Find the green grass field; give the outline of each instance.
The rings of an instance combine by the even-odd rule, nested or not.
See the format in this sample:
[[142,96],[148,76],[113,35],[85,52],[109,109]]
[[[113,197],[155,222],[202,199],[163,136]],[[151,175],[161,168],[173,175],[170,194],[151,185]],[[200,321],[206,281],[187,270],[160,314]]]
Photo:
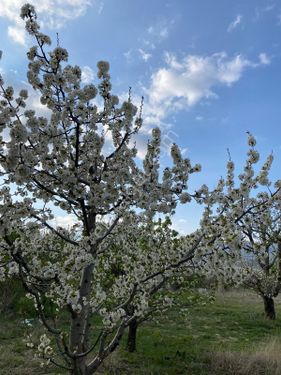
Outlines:
[[[177,309],[171,309],[167,315],[159,318],[157,322],[148,322],[139,329],[137,353],[126,353],[125,348],[125,337],[118,349],[108,359],[100,370],[98,374],[118,375],[181,375],[276,375],[281,374],[281,327],[281,302],[276,304],[277,320],[273,322],[264,319],[262,301],[251,292],[231,291],[217,297],[213,303],[202,306],[189,307],[187,316],[179,315]],[[0,375],[33,375],[62,374],[61,370],[50,368],[41,369],[38,364],[38,360],[34,359],[32,350],[26,348],[23,338],[25,328],[21,320],[2,318],[0,322]]]

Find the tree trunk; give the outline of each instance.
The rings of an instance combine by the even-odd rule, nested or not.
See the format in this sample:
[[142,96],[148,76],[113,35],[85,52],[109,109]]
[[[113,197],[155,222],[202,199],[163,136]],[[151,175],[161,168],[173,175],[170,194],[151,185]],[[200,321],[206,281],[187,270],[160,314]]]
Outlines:
[[[88,347],[86,341],[89,336],[89,332],[90,327],[89,322],[91,313],[88,305],[84,306],[82,298],[86,297],[90,294],[93,269],[93,264],[89,264],[83,271],[80,284],[80,294],[79,303],[81,304],[82,308],[80,312],[73,312],[71,318],[71,325],[70,330],[69,345],[71,352],[75,352],[78,354],[80,354],[87,351]],[[81,357],[73,359],[73,370],[71,375],[87,375],[86,366],[87,356],[81,356]]]
[[84,360],[82,364],[81,361],[74,363],[73,369],[70,374],[73,375],[86,375],[86,365]]
[[[87,343],[89,336],[90,324],[90,320],[91,314],[89,306],[84,304],[83,298],[87,299],[91,292],[94,266],[95,264],[91,263],[84,268],[82,272],[80,283],[79,292],[79,298],[78,302],[81,306],[81,312],[72,312],[71,317],[71,321],[69,341],[69,346],[72,353],[82,354],[88,350]],[[73,365],[71,375],[87,375],[87,356],[85,355],[78,358],[73,358]],[[87,216],[88,226],[87,231],[90,233],[94,232],[95,228],[95,224],[96,216],[93,214],[89,214],[88,218]],[[93,254],[95,249],[91,249]]]
[[265,315],[268,319],[273,320],[275,320],[276,314],[275,316],[275,312],[274,299],[272,297],[264,296],[263,297],[264,305],[264,309]]
[[136,342],[137,330],[138,324],[136,319],[134,318],[129,325],[129,328],[127,342],[127,350],[130,352],[135,352],[136,350]]
[[225,288],[224,283],[222,278],[219,278],[217,284],[217,290],[218,294],[224,294],[225,292]]

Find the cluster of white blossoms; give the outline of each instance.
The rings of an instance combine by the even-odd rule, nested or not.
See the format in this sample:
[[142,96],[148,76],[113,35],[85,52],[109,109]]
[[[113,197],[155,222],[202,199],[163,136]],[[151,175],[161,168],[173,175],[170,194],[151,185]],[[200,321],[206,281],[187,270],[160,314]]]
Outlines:
[[[131,212],[130,227],[125,229],[129,221],[124,221],[124,227],[119,226],[117,230],[122,234],[117,235],[114,230],[100,248],[100,256],[94,278],[95,282],[99,287],[97,293],[90,302],[91,306],[97,306],[103,295],[102,302],[109,307],[103,311],[103,315],[111,327],[115,324],[120,324],[116,317],[126,319],[133,312],[134,316],[139,318],[147,316],[152,312],[164,310],[169,305],[167,297],[158,292],[172,283],[180,283],[185,276],[192,274],[193,268],[191,261],[194,257],[196,241],[200,242],[199,234],[187,236],[186,238],[180,237],[171,228],[171,222],[167,219],[163,222],[147,222]],[[110,253],[103,250],[108,247],[112,248]],[[120,305],[125,312],[120,315]],[[111,316],[114,311],[115,319]]]
[[38,352],[42,354],[42,355],[49,356],[52,354],[53,350],[50,345],[50,339],[46,336],[48,335],[44,334],[40,336],[40,344],[38,346]]

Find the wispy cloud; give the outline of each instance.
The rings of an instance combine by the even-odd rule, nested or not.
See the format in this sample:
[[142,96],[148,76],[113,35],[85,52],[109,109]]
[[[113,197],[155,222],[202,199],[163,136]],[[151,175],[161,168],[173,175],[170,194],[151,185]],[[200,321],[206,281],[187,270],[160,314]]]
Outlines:
[[[29,3],[33,4],[36,8],[37,12],[40,16],[41,24],[51,29],[57,30],[65,25],[69,21],[82,16],[85,12],[88,6],[90,6],[92,2],[91,0],[47,0],[41,1],[29,0]],[[1,0],[0,5],[0,16],[8,19],[13,24],[8,27],[8,36],[15,42],[24,45],[25,43],[25,38],[24,23],[19,16],[21,6],[27,2],[26,0]]]
[[241,22],[243,17],[241,16],[243,15],[238,14],[235,18],[228,26],[227,31],[230,32],[234,31],[238,26]]
[[270,3],[270,4],[260,7],[256,7],[255,10],[255,20],[257,21],[262,18],[265,14],[270,12],[274,10],[276,8],[276,4],[274,3]]
[[137,48],[139,49],[130,49],[127,51],[123,53],[123,55],[128,63],[131,63],[135,61],[140,59],[146,62],[152,57],[152,53],[151,53],[147,51],[142,48]]
[[144,51],[143,49],[139,48],[138,51],[139,52],[142,59],[146,62],[152,57],[152,54]]
[[157,26],[150,26],[147,30],[149,34],[155,36],[160,40],[166,39],[168,36],[169,35],[168,26],[163,26],[159,25]]
[[171,30],[175,22],[175,19],[170,19],[162,18],[157,21],[152,25],[148,26],[143,33],[143,37],[139,38],[138,41],[139,47],[134,47],[129,49],[125,52],[123,54],[127,62],[127,63],[131,63],[141,58],[146,63],[152,56],[152,52],[156,50],[157,46],[163,42],[164,40],[168,38]]
[[133,60],[133,51],[134,50],[131,49],[127,50],[127,51],[123,53],[123,55],[128,63],[131,63]]
[[260,64],[265,65],[269,65],[271,63],[271,59],[269,57],[266,53],[261,53],[260,52],[259,57]]
[[104,1],[101,1],[98,6],[98,12],[99,16],[103,11],[104,7]]
[[175,19],[168,19],[164,18],[154,23],[155,24],[148,26],[146,30],[146,35],[144,38],[143,42],[146,46],[152,48],[150,49],[154,49],[156,44],[160,43],[164,40],[167,39],[175,22]]

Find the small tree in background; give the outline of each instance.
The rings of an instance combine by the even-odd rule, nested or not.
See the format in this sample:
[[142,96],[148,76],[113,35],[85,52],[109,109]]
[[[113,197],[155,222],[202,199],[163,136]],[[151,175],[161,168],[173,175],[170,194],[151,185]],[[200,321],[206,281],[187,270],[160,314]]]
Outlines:
[[[227,165],[227,176],[226,180],[221,179],[217,192],[210,201],[211,205],[206,209],[204,225],[209,225],[210,230],[214,232],[219,230],[220,234],[215,238],[208,262],[210,273],[221,279],[225,284],[234,283],[250,287],[262,297],[264,304],[265,316],[270,319],[275,319],[274,298],[279,294],[281,286],[281,216],[280,212],[281,204],[281,183],[279,179],[274,185],[274,190],[271,190],[271,183],[268,176],[274,156],[269,155],[259,172],[255,174],[253,166],[259,161],[259,154],[255,147],[256,142],[253,136],[249,134],[248,143],[250,147],[243,173],[238,176],[240,184],[235,188],[234,163],[230,159]],[[258,192],[254,193],[257,188]]]
[[[244,220],[239,223],[244,234],[244,243],[243,248],[245,253],[244,255],[245,259],[243,263],[243,267],[245,274],[244,284],[252,289],[263,298],[264,306],[264,311],[267,318],[271,319],[275,319],[274,298],[278,296],[281,288],[281,229],[280,198],[275,195],[271,196],[267,192],[259,193],[256,203],[257,209],[250,214],[246,216]],[[265,208],[260,210],[261,205]],[[265,206],[263,203],[266,201]]]

